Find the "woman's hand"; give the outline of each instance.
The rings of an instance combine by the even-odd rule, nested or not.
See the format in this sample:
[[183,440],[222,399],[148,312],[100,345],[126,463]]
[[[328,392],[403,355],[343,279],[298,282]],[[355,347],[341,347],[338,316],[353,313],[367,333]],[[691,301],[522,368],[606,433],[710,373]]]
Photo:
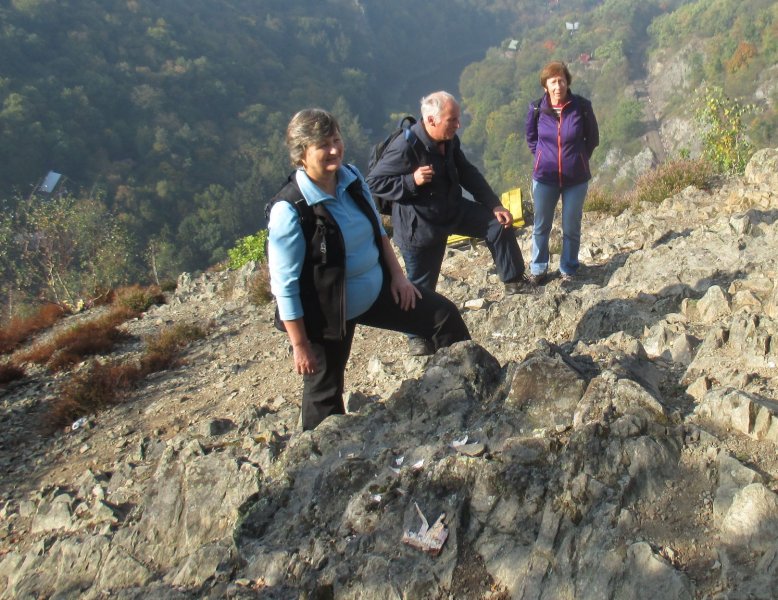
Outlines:
[[303,319],[299,318],[294,320],[283,320],[293,352],[293,358],[296,372],[302,375],[316,373],[319,369],[319,365],[307,336]]
[[395,302],[399,304],[400,308],[405,311],[414,309],[415,305],[416,299],[422,297],[421,293],[407,278],[404,274],[398,273],[392,277],[390,289]]
[[382,242],[386,264],[391,275],[390,291],[394,300],[400,307],[404,311],[411,310],[415,308],[416,299],[422,297],[421,293],[408,279],[398,261],[395,255],[389,238],[385,235],[382,235]]
[[317,361],[312,349],[309,340],[303,341],[292,345],[295,368],[297,373],[303,375],[316,373],[319,369]]

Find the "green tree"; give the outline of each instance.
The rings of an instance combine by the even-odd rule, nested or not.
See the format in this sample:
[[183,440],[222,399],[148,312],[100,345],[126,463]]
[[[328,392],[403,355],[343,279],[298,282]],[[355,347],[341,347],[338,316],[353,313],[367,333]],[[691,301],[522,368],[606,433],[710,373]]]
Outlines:
[[724,95],[723,90],[715,85],[703,90],[701,97],[702,105],[696,110],[696,117],[703,127],[703,151],[706,158],[720,171],[730,173],[742,173],[753,151],[752,145],[745,135],[743,117],[754,109],[753,105],[743,104]]
[[29,296],[66,304],[74,307],[108,289],[133,280],[138,275],[133,269],[133,245],[125,230],[110,213],[100,199],[64,195],[56,198],[31,197],[19,203],[10,226],[14,234],[10,240],[4,235],[4,249],[0,255],[3,261],[2,272],[5,286],[19,289]]
[[632,98],[622,98],[610,118],[606,120],[602,123],[603,137],[607,138],[611,144],[622,145],[626,145],[640,136],[643,132],[643,108],[640,102]]

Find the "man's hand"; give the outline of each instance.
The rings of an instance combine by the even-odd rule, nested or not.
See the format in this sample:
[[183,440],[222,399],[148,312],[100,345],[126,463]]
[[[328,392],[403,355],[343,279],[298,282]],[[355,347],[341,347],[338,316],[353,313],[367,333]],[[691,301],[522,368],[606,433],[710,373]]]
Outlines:
[[493,209],[493,212],[499,223],[503,225],[506,229],[511,227],[514,219],[510,211],[506,208],[502,206],[498,206]]
[[420,186],[430,182],[434,175],[434,171],[431,165],[424,165],[419,167],[415,170],[413,175],[415,184],[418,186]]

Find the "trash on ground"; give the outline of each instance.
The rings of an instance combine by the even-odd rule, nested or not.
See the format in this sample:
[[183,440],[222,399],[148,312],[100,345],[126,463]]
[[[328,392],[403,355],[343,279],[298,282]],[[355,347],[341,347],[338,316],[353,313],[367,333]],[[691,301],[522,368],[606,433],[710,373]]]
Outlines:
[[88,421],[86,417],[81,417],[72,423],[71,428],[72,431],[75,431],[85,426],[86,425]]
[[409,530],[404,532],[402,542],[406,544],[435,556],[439,554],[448,536],[448,531],[444,521],[446,513],[442,513],[431,527],[419,507],[414,501],[415,508],[421,519],[422,525],[417,533]]
[[468,436],[466,435],[460,440],[453,440],[451,444],[453,448],[457,448],[458,447],[466,444],[468,440]]

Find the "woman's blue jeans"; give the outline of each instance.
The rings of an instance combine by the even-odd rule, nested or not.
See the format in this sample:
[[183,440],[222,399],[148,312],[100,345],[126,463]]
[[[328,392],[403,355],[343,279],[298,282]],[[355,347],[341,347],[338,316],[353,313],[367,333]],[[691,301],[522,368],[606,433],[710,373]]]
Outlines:
[[559,271],[564,274],[574,275],[579,267],[578,255],[580,246],[581,223],[584,203],[588,188],[588,182],[572,186],[562,187],[533,181],[532,187],[534,207],[533,247],[530,270],[533,275],[541,275],[547,272],[549,263],[549,241],[556,205],[561,195],[562,201],[562,247]]

